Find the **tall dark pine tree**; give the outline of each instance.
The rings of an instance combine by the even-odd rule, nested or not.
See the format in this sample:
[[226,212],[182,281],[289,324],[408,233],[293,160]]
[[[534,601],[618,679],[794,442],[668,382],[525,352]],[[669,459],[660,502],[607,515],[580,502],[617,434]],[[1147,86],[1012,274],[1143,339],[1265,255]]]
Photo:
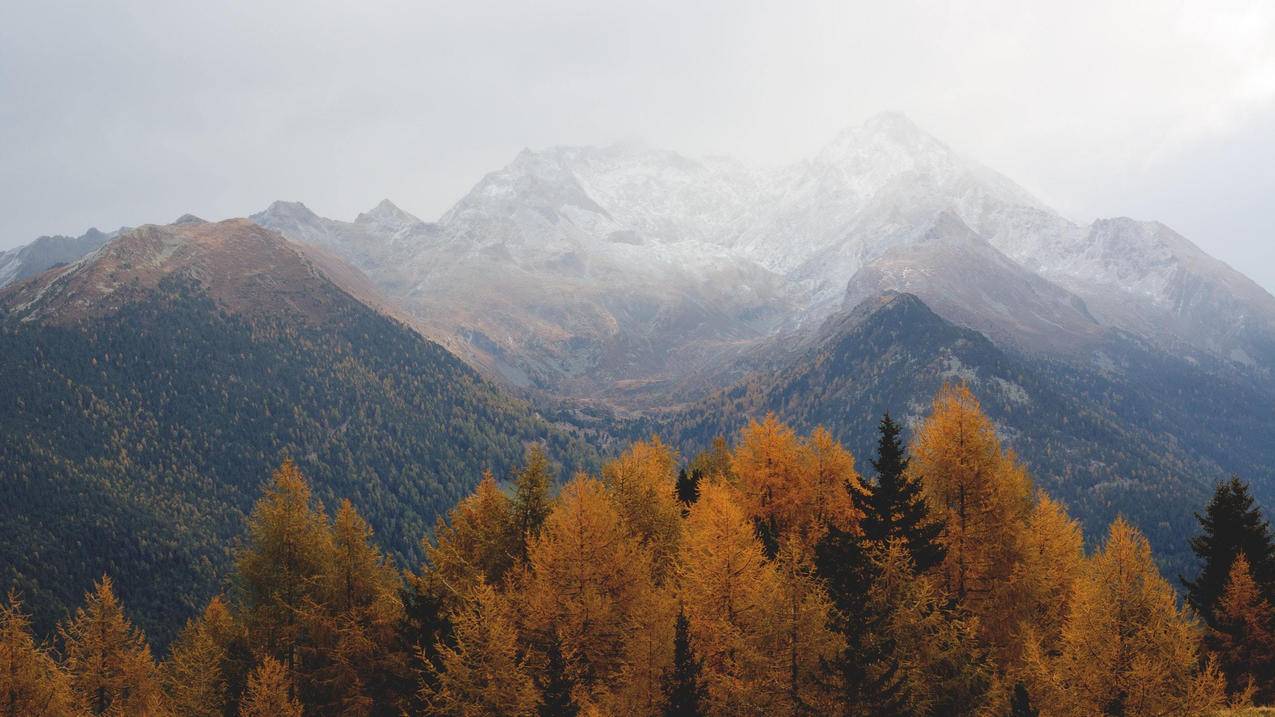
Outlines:
[[907,473],[908,462],[901,438],[901,429],[886,412],[879,425],[880,434],[876,458],[872,462],[876,477],[865,489],[851,491],[856,505],[865,515],[860,523],[866,540],[883,543],[898,539],[905,541],[917,572],[924,572],[944,561],[945,552],[938,539],[944,526],[930,514],[919,481]]
[[664,712],[665,717],[700,717],[705,714],[706,689],[702,676],[702,664],[694,655],[690,641],[689,622],[683,610],[677,617],[674,647],[674,660],[672,669],[665,679],[665,687],[667,702]]
[[513,501],[513,527],[516,533],[514,542],[518,546],[519,558],[525,559],[529,542],[538,535],[543,524],[551,509],[550,488],[554,480],[552,468],[543,448],[537,444],[528,449],[526,466],[516,474]]
[[688,506],[693,504],[697,501],[699,494],[699,484],[701,477],[701,470],[697,468],[693,468],[689,469],[683,468],[679,473],[676,484],[676,493],[679,501]]
[[1191,547],[1201,563],[1201,571],[1194,580],[1180,578],[1187,591],[1187,601],[1210,627],[1215,627],[1214,609],[1225,588],[1234,559],[1242,551],[1249,560],[1253,576],[1266,599],[1275,605],[1275,542],[1272,538],[1270,527],[1250,493],[1247,485],[1236,477],[1218,485],[1203,515],[1196,513],[1202,532],[1191,541]]
[[568,674],[566,661],[562,651],[561,640],[555,633],[547,648],[546,662],[542,682],[539,686],[541,690],[541,698],[538,710],[539,717],[575,717],[581,709],[572,695],[574,685]]
[[1032,704],[1029,694],[1023,682],[1018,682],[1015,687],[1011,697],[1009,717],[1039,717],[1040,713]]
[[833,526],[816,547],[815,562],[817,575],[823,580],[836,609],[830,626],[845,638],[845,646],[839,654],[825,663],[823,667],[840,689],[846,717],[904,717],[910,714],[903,698],[898,671],[900,666],[895,644],[885,637],[885,624],[890,616],[872,608],[869,599],[870,588],[880,578],[880,570],[869,552],[871,544],[863,537]]

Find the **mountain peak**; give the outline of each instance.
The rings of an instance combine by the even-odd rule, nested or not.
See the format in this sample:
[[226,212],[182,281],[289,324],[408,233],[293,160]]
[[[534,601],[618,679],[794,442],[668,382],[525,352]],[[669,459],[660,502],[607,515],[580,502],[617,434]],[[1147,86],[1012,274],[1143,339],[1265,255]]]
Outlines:
[[421,223],[420,219],[398,207],[388,199],[384,199],[370,210],[359,214],[355,219],[355,223],[362,224],[373,224],[382,226],[399,227]]
[[174,225],[186,225],[203,224],[208,223],[204,219],[189,213],[185,213],[173,222]]
[[313,212],[301,202],[275,200],[263,213],[278,217],[289,217],[298,220],[312,221],[319,219],[318,215]]

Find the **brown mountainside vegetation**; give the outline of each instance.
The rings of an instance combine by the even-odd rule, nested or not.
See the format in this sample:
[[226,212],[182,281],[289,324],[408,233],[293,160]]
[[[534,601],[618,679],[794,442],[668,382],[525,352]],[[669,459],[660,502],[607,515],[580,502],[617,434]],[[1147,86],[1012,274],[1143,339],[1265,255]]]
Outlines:
[[291,460],[276,469],[247,521],[247,535],[235,553],[233,586],[189,619],[166,656],[158,660],[120,602],[110,577],[101,577],[48,643],[33,635],[23,600],[14,592],[0,611],[0,714],[41,715],[768,715],[1204,716],[1270,701],[1275,628],[1270,567],[1275,561],[1269,529],[1239,480],[1218,487],[1193,544],[1205,567],[1188,585],[1185,606],[1156,567],[1149,543],[1131,523],[1117,518],[1088,554],[1078,522],[1036,486],[1017,456],[1002,447],[975,397],[962,385],[941,389],[908,448],[891,417],[882,419],[871,474],[859,475],[853,456],[821,429],[802,436],[770,416],[686,462],[657,438],[636,442],[594,476],[578,472],[557,490],[550,461],[534,447],[509,486],[488,475],[422,538],[420,564],[399,565],[378,546],[373,530],[349,500],[328,511]]

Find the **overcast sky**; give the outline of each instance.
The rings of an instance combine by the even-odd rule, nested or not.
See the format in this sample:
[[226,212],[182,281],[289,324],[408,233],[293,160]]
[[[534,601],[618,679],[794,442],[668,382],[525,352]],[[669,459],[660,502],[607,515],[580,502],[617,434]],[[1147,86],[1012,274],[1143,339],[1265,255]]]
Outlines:
[[276,199],[300,200],[322,215],[348,219],[386,197],[423,218],[435,219],[486,172],[506,164],[524,145],[595,144],[634,138],[691,154],[723,153],[766,164],[809,156],[839,130],[885,109],[900,110],[947,143],[1005,173],[1075,220],[1114,215],[1161,219],[1266,286],[1275,290],[1275,3],[1270,0],[1178,2],[809,2],[552,0],[548,2],[149,2],[0,0],[0,248],[23,243],[38,235],[171,220],[188,211],[210,219],[253,213]]

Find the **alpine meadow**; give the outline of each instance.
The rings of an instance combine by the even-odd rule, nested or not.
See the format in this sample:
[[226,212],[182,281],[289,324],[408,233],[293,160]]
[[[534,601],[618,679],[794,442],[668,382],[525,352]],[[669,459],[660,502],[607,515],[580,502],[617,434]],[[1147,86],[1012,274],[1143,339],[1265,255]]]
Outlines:
[[14,3],[0,11],[0,687],[0,717],[1261,717],[1275,708],[1275,141],[1275,9],[1263,0],[1081,3],[1013,2],[512,2]]

